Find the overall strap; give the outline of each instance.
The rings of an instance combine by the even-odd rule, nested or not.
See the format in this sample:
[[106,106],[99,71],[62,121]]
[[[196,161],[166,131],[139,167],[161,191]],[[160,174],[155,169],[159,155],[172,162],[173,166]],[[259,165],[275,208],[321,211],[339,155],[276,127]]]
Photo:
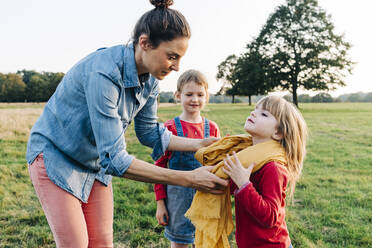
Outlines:
[[206,118],[204,118],[204,138],[208,138],[210,135],[210,129],[209,120]]
[[184,137],[183,133],[182,128],[181,122],[179,116],[175,117],[174,119],[177,132],[177,136]]

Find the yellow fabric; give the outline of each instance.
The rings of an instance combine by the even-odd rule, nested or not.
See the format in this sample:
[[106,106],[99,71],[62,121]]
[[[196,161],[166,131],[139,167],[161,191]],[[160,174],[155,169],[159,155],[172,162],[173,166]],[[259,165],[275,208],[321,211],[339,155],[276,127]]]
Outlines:
[[[229,189],[223,195],[215,195],[198,191],[195,195],[191,205],[185,216],[189,218],[196,228],[195,237],[195,246],[198,248],[225,248],[229,247],[228,237],[231,233],[233,229],[233,223],[232,219],[230,194]],[[236,135],[225,137],[211,145],[207,147],[199,149],[195,154],[195,158],[204,165],[216,165],[212,172],[222,178],[226,179],[230,178],[220,169],[224,165],[223,160],[227,154],[231,155],[235,151],[243,166],[247,168],[251,163],[255,163],[252,173],[260,169],[262,166],[271,161],[275,161],[286,165],[285,152],[282,146],[276,141],[272,140],[252,146],[252,140],[250,135]]]

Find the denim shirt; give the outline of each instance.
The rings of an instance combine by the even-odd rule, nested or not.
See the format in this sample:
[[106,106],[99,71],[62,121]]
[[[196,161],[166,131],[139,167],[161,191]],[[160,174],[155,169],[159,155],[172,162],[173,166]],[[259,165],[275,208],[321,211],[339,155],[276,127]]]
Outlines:
[[152,156],[155,160],[161,156],[169,145],[171,132],[157,122],[157,98],[159,89],[158,82],[152,75],[148,74],[139,80],[135,62],[133,44],[100,49],[81,60],[68,71],[45,107],[42,114],[32,128],[27,147],[26,157],[28,164],[32,163],[39,153],[43,153],[45,166],[48,177],[57,185],[86,203],[95,179],[106,185],[110,184],[112,176],[122,176],[135,158],[127,153],[124,134],[133,119],[137,138],[142,144],[153,148]]

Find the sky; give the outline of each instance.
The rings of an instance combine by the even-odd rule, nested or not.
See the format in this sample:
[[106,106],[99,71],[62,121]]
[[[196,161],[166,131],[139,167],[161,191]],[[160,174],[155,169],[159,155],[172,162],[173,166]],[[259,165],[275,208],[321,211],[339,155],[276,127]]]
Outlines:
[[[0,73],[6,73],[15,72],[22,69],[39,71],[62,72],[66,73],[77,61],[99,48],[112,46],[127,43],[130,39],[135,24],[143,13],[154,8],[148,0],[66,0],[62,1],[50,0],[0,0]],[[179,10],[187,19],[191,27],[192,35],[186,55],[182,58],[179,72],[173,72],[159,83],[161,91],[175,91],[177,78],[187,69],[197,69],[204,73],[208,79],[210,92],[215,93],[221,88],[222,82],[216,82],[217,67],[226,57],[232,54],[239,55],[244,52],[246,46],[259,32],[269,16],[279,4],[283,4],[285,0],[264,0],[260,1],[244,0],[174,0],[174,4],[170,7]],[[372,2],[367,0],[350,1],[346,0],[318,0],[320,6],[329,14],[336,28],[336,34],[345,34],[345,40],[352,44],[349,54],[352,61],[356,62],[352,75],[345,77],[346,87],[339,87],[336,91],[328,92],[333,96],[356,92],[372,92],[372,81],[370,76],[372,34],[371,30],[372,16],[370,12],[372,6]],[[312,95],[316,93],[300,91]]]

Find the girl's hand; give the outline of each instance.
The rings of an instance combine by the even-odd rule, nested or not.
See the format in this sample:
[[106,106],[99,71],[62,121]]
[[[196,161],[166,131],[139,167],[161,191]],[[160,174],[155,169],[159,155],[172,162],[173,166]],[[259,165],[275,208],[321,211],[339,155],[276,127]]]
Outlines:
[[169,218],[167,208],[166,208],[164,200],[158,200],[157,203],[156,218],[158,222],[160,225],[164,226],[168,225],[168,222]]
[[237,186],[239,188],[240,188],[245,184],[249,182],[250,182],[250,177],[254,164],[253,162],[248,168],[244,168],[240,162],[235,152],[233,152],[233,154],[234,162],[228,154],[224,161],[225,166],[222,168],[225,173],[230,177]]

